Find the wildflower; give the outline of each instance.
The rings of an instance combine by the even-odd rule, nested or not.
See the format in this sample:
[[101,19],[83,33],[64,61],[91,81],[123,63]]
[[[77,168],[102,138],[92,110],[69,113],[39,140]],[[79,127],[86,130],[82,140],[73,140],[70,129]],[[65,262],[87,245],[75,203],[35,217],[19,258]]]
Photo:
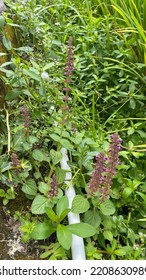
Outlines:
[[106,157],[104,153],[105,152],[101,152],[97,157],[96,155],[96,162],[93,172],[91,176],[91,179],[89,185],[89,191],[90,195],[92,195],[100,189],[103,183],[104,179],[103,171],[104,172],[106,168],[106,166],[105,162],[107,158]]
[[65,87],[63,89],[64,92],[69,92],[71,91],[70,84],[72,81],[71,77],[72,75],[72,71],[74,70],[73,63],[73,54],[74,56],[73,47],[73,42],[72,37],[70,37],[68,43],[68,47],[66,61],[65,73],[63,74],[67,77],[66,78],[64,82],[65,82]]
[[51,188],[49,192],[49,198],[52,198],[57,196],[58,194],[58,184],[57,179],[55,173],[52,177],[51,182],[50,184]]
[[19,173],[21,170],[21,164],[19,159],[18,158],[17,154],[14,152],[11,154],[11,165],[15,170],[16,173]]
[[30,131],[29,129],[31,121],[30,120],[30,115],[28,110],[26,106],[24,105],[21,109],[21,113],[23,117],[24,126],[26,134],[27,133],[31,132]]
[[14,167],[16,167],[20,165],[20,160],[19,160],[17,155],[14,151],[11,155],[11,165]]
[[47,72],[45,70],[41,75],[42,79],[45,79],[43,80],[48,79],[49,76]]
[[100,191],[99,192],[99,200],[102,202],[106,200],[109,196],[110,192],[110,189],[112,185],[112,180],[114,176],[116,173],[116,168],[119,163],[120,165],[119,158],[119,152],[121,149],[121,142],[122,142],[117,133],[111,135],[111,142],[110,147],[108,153],[108,157],[105,156],[104,152],[102,152],[97,156],[96,157],[96,161],[94,169],[92,173],[91,178],[88,189],[88,196],[94,196],[96,192]]

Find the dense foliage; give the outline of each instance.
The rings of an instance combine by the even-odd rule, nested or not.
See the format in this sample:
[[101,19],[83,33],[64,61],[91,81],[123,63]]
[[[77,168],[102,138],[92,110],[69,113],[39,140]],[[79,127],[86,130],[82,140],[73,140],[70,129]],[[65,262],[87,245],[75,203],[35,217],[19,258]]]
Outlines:
[[[32,205],[28,208],[23,205],[16,207],[15,219],[20,219],[24,242],[34,239],[42,240],[50,238],[49,245],[43,246],[44,251],[40,257],[50,259],[70,259],[71,233],[84,237],[87,259],[145,259],[146,255],[146,162],[146,128],[146,96],[145,92],[146,82],[146,5],[144,0],[92,0],[88,1],[52,0],[16,0],[15,2],[8,0],[7,4],[9,8],[4,14],[6,24],[13,27],[18,42],[16,47],[8,38],[6,32],[3,32],[3,42],[8,59],[0,66],[1,78],[7,86],[7,93],[5,97],[5,105],[0,114],[1,122],[0,147],[0,195],[2,203],[7,206],[20,195],[25,195]],[[116,165],[117,170],[113,174],[111,187],[105,200],[100,199],[99,188],[93,195],[87,195],[96,167],[96,158],[101,159],[102,152],[109,160],[109,167],[114,155],[110,156],[111,136],[118,135],[122,140],[121,146],[116,155],[120,157],[120,164]],[[76,227],[67,225],[67,215],[70,211],[67,198],[64,194],[65,185],[64,181],[66,172],[60,168],[60,162],[62,155],[60,151],[63,146],[68,150],[69,162],[73,174],[72,182],[76,190],[76,195],[71,210],[75,213],[80,214],[81,222]]]

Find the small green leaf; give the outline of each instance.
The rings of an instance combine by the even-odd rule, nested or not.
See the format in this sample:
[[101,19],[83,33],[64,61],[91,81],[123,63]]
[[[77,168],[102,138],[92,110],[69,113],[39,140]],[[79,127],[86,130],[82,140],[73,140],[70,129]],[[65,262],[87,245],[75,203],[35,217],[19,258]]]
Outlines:
[[47,207],[46,206],[45,211],[47,215],[52,221],[59,222],[59,218],[55,213],[51,207]]
[[146,202],[146,194],[144,194],[140,192],[137,191],[136,193]]
[[36,240],[40,240],[45,239],[52,235],[55,231],[55,227],[54,229],[53,226],[46,222],[42,222],[44,223],[40,223],[36,225],[32,231],[31,235],[29,236],[33,239]]
[[69,150],[72,150],[73,149],[73,145],[66,139],[61,139],[60,143],[61,143],[62,146]]
[[93,226],[97,228],[97,226],[98,228],[101,222],[101,219],[99,215],[96,211],[90,210],[88,211],[84,214],[84,219],[85,223],[91,224]]
[[87,199],[80,195],[76,195],[74,199],[73,198],[72,206],[71,210],[72,212],[77,214],[86,212],[89,208],[90,206],[90,205]]
[[27,180],[24,184],[23,183],[22,190],[23,192],[29,195],[35,196],[37,192],[37,187],[35,181],[32,179]]
[[71,246],[72,239],[72,235],[70,231],[67,227],[68,226],[65,226],[61,224],[60,223],[57,227],[57,238],[59,242],[64,249],[69,250]]
[[61,222],[67,215],[70,211],[70,209],[65,209],[61,214],[59,218],[59,222]]
[[60,216],[64,210],[68,209],[69,205],[69,202],[67,196],[62,196],[57,203],[56,208],[56,212],[59,217],[60,217]]
[[45,151],[40,149],[35,149],[34,151],[33,149],[32,155],[34,159],[41,162],[44,161],[49,161],[49,157],[47,156]]
[[38,188],[41,193],[47,195],[47,193],[48,193],[50,189],[49,185],[45,184],[47,183],[41,182],[40,181]]
[[118,249],[113,252],[118,256],[122,256],[126,255],[126,250],[125,250],[121,248],[122,249]]
[[135,100],[132,98],[130,101],[130,108],[134,110],[136,106]]
[[55,142],[59,142],[60,140],[60,136],[54,133],[53,133],[49,135]]
[[126,199],[131,195],[133,191],[132,188],[128,187],[124,188],[124,189],[122,193],[122,197],[125,199]]
[[111,215],[115,213],[115,207],[113,203],[109,200],[106,200],[105,202],[100,205],[100,209],[103,214],[106,215]]
[[57,166],[55,170],[55,173],[57,178],[57,182],[60,184],[62,184],[64,182],[66,175],[66,171],[62,169],[58,166]]
[[53,164],[55,165],[60,162],[61,158],[62,160],[62,156],[61,152],[53,150],[52,148],[50,151],[50,153],[51,159]]
[[0,197],[5,197],[5,191],[2,189],[0,189]]
[[50,203],[48,198],[38,194],[34,199],[31,206],[31,212],[34,214],[43,214],[45,213],[45,209],[48,205],[49,208],[50,204]]
[[103,236],[104,234],[104,238],[110,241],[114,240],[113,239],[113,235],[111,231],[106,230],[105,232],[104,230]]
[[12,45],[10,40],[4,36],[3,35],[2,40],[3,44],[5,48],[9,51],[12,49]]
[[40,82],[41,81],[41,77],[39,72],[35,69],[33,68],[29,68],[31,69],[23,69],[23,73],[28,76],[32,78],[32,79]]
[[71,224],[67,226],[70,231],[71,231],[71,233],[79,236],[85,238],[87,238],[96,234],[96,229],[92,226],[86,223],[74,223],[76,224]]

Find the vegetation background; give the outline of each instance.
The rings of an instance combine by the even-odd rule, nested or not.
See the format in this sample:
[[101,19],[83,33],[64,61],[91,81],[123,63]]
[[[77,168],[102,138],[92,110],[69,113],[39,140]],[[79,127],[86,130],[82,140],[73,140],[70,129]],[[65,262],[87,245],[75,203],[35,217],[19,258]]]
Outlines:
[[[85,235],[85,231],[79,227],[78,234],[85,238],[85,247],[87,259],[146,259],[146,253],[146,127],[146,9],[146,0],[86,0],[82,1],[58,0],[18,0],[14,1],[6,0],[8,8],[0,19],[0,26],[4,50],[0,54],[0,58],[7,57],[0,67],[1,74],[0,78],[6,87],[5,103],[1,106],[0,118],[1,122],[0,147],[0,191],[1,203],[8,208],[12,201],[15,205],[14,217],[21,221],[22,241],[27,242],[31,239],[48,240],[48,244],[44,243],[43,252],[40,257],[50,259],[70,259],[71,233],[73,229],[67,227],[68,203],[64,194],[64,186],[65,173],[60,167],[61,154],[60,150],[63,146],[68,150],[71,168],[73,176],[72,182],[76,190],[77,197],[72,207],[72,212],[80,214],[82,223],[90,225],[89,234]],[[95,156],[103,150],[107,155],[110,145],[110,134],[118,133],[122,141],[122,149],[119,153],[121,163],[117,169],[110,192],[110,198],[101,204],[97,196],[87,198],[87,190],[94,167]],[[72,38],[73,45],[72,56],[74,66],[71,83],[66,82],[65,71],[69,38]],[[13,28],[15,35],[15,41],[8,37],[8,33],[4,26]],[[18,199],[23,200],[25,196],[28,201],[28,208],[24,202],[15,203]],[[62,90],[68,85],[70,90]],[[70,240],[67,244],[64,240]]]

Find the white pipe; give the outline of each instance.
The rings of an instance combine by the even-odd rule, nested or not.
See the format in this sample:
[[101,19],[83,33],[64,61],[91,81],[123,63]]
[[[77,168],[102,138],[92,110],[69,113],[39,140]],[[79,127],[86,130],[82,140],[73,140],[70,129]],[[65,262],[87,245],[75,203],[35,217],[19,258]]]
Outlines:
[[[68,157],[66,148],[61,148],[62,158],[60,162],[61,168],[66,171],[65,183],[68,187],[65,191],[66,196],[68,197],[69,203],[69,208],[73,207],[72,206],[72,202],[76,194],[73,186],[71,183],[72,176],[71,169],[68,164]],[[86,260],[85,253],[83,238],[73,234],[72,237],[72,243],[71,247],[72,255],[72,260]],[[69,224],[81,223],[80,222],[80,218],[78,214],[75,214],[71,212],[69,212],[68,215],[68,220]]]

